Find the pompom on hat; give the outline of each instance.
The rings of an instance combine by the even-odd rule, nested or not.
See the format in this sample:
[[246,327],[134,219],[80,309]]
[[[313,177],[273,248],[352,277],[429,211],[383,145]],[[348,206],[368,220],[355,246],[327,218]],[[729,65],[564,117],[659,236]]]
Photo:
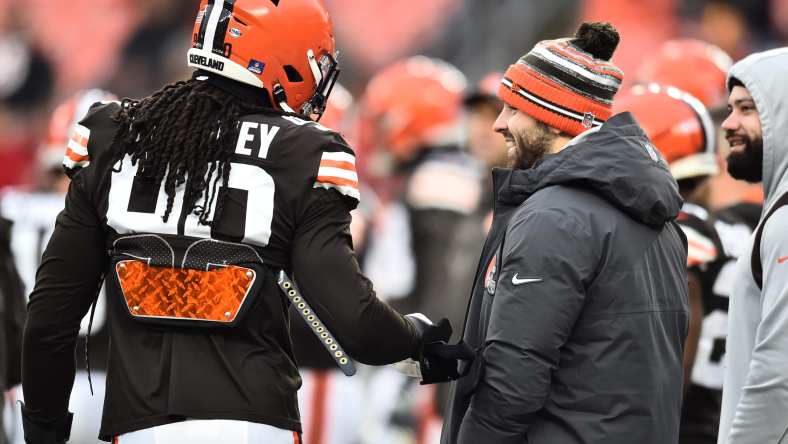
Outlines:
[[541,41],[528,53],[508,68],[501,81],[498,94],[505,103],[552,127],[570,135],[575,136],[591,128],[601,126],[612,114],[613,99],[623,80],[623,72],[609,61],[620,40],[618,33],[609,23],[583,23],[573,38]]

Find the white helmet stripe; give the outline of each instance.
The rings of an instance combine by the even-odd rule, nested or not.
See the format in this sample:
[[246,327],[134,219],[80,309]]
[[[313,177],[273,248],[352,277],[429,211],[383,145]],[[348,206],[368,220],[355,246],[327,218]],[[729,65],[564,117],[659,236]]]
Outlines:
[[320,84],[323,78],[323,74],[318,64],[312,49],[307,50],[307,57],[309,65],[313,75],[314,80],[316,85]]
[[215,36],[219,20],[220,20],[222,12],[224,8],[224,0],[216,0],[212,8],[206,29],[205,36],[203,42],[203,49],[209,52],[213,51],[214,47]]

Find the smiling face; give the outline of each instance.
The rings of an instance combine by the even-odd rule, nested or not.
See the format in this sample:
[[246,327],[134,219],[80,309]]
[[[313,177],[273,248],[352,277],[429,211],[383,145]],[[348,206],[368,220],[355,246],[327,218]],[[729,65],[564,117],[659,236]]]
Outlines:
[[729,96],[728,105],[729,114],[722,124],[722,128],[725,132],[725,137],[730,146],[730,152],[728,156],[728,171],[733,178],[755,183],[762,181],[763,167],[763,146],[762,129],[758,112],[754,101],[748,90],[742,86],[734,86]]
[[503,109],[494,124],[493,129],[504,137],[508,150],[508,167],[515,169],[529,169],[539,160],[552,151],[556,140],[559,136],[556,131],[552,131],[549,127],[517,109],[505,104]]

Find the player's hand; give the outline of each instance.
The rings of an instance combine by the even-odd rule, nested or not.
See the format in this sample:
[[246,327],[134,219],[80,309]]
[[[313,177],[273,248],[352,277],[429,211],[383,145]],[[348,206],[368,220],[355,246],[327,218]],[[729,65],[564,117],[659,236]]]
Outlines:
[[405,316],[405,318],[411,322],[420,338],[420,342],[423,344],[434,342],[447,342],[452,334],[452,328],[449,321],[445,318],[439,321],[438,324],[434,324],[431,320],[421,313],[413,313]]
[[400,371],[412,376],[419,375],[422,384],[428,384],[446,382],[458,379],[461,375],[458,370],[460,360],[473,360],[475,354],[464,344],[451,345],[447,343],[452,333],[451,325],[448,320],[444,318],[436,324],[432,323],[426,316],[418,313],[405,316],[415,327],[420,336],[422,344],[418,353],[414,358],[416,362],[400,364]]

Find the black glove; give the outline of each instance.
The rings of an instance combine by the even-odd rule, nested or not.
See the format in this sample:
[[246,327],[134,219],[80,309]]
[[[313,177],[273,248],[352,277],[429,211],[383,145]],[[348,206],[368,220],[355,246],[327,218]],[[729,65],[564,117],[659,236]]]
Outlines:
[[405,315],[414,326],[421,339],[421,347],[413,358],[418,361],[422,378],[421,385],[446,382],[457,380],[461,375],[458,370],[459,360],[473,360],[474,356],[472,350],[464,344],[451,345],[447,344],[452,332],[450,322],[445,318],[434,324],[421,313]]
[[63,444],[69,441],[73,414],[69,412],[56,420],[45,422],[33,419],[33,412],[20,402],[21,408],[25,442],[28,444]]

